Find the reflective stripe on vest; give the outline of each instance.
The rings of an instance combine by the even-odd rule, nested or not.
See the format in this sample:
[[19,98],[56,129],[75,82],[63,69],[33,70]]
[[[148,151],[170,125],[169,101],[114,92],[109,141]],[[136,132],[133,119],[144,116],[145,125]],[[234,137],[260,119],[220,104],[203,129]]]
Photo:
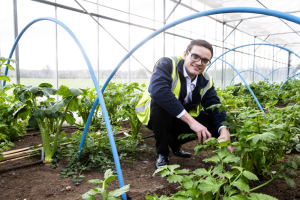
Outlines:
[[[138,103],[136,107],[136,112],[137,116],[141,122],[142,124],[147,125],[150,119],[150,105],[151,99],[150,94],[147,89],[146,89],[141,99]],[[177,99],[179,99],[181,84],[178,71],[176,67],[177,67],[179,61],[183,59],[182,57],[177,57],[173,56],[175,57],[169,57],[172,61],[172,71],[171,75],[172,79],[171,90]],[[211,77],[206,73],[204,72],[202,73],[205,79],[209,81],[205,87],[200,90],[201,99],[202,99],[206,92],[212,87],[213,83],[212,77]],[[191,110],[190,109],[189,114],[194,117],[197,117],[200,113],[201,104],[200,105],[193,107],[195,108]],[[161,59],[155,64],[154,69],[157,64]]]

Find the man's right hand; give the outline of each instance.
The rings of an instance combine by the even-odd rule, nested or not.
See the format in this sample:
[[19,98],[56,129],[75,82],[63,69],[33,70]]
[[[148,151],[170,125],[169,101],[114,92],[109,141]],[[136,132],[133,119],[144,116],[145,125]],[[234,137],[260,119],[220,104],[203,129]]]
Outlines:
[[203,145],[207,139],[212,137],[211,133],[207,130],[207,128],[198,122],[191,116],[186,112],[185,113],[180,119],[187,123],[190,127],[197,135],[199,143],[201,143],[201,139],[203,138],[202,143],[203,141]]
[[202,143],[205,144],[205,142],[207,139],[212,137],[211,133],[207,130],[207,128],[195,120],[195,122],[190,125],[190,128],[197,134],[198,138],[198,142],[201,143],[201,139],[203,138]]

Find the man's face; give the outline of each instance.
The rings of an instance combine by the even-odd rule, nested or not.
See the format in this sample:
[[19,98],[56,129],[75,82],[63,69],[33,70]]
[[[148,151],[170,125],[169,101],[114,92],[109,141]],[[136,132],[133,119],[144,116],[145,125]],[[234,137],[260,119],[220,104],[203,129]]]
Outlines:
[[[184,66],[185,68],[187,73],[192,80],[198,75],[201,74],[206,68],[208,66],[202,63],[202,59],[206,59],[210,60],[211,58],[211,54],[210,50],[204,47],[200,46],[193,46],[193,47],[190,52],[191,53],[187,52],[184,51],[184,57],[183,55],[184,61],[185,59]],[[191,59],[191,54],[195,54],[199,56],[201,58],[200,60],[196,62]]]

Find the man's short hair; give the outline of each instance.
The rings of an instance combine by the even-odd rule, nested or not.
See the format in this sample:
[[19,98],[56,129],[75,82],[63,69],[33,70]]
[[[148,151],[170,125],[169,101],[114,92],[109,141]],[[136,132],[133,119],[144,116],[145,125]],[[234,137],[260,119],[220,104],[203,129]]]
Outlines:
[[212,45],[208,42],[204,40],[196,39],[198,40],[192,40],[188,46],[187,45],[186,54],[187,52],[192,50],[193,46],[201,46],[206,48],[210,50],[211,54],[211,59],[213,56],[213,49]]

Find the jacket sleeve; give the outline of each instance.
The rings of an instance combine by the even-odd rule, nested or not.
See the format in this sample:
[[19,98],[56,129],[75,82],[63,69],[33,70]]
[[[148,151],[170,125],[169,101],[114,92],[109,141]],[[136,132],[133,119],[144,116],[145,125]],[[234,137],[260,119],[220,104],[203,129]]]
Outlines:
[[218,99],[217,93],[215,90],[214,86],[212,86],[206,93],[201,101],[201,105],[204,107],[205,111],[206,112],[208,113],[215,126],[217,130],[222,126],[221,124],[224,120],[225,122],[226,112],[224,111],[223,110],[220,114],[218,109],[214,109],[214,111],[210,110],[212,109],[206,109],[209,107],[215,104],[219,104],[221,103],[219,97]]
[[184,108],[181,103],[175,96],[171,90],[172,79],[171,75],[172,71],[172,60],[168,58],[162,58],[158,63],[155,68],[152,75],[150,80],[150,84],[148,90],[152,99],[166,110],[173,116],[175,117],[181,113],[184,109]]

